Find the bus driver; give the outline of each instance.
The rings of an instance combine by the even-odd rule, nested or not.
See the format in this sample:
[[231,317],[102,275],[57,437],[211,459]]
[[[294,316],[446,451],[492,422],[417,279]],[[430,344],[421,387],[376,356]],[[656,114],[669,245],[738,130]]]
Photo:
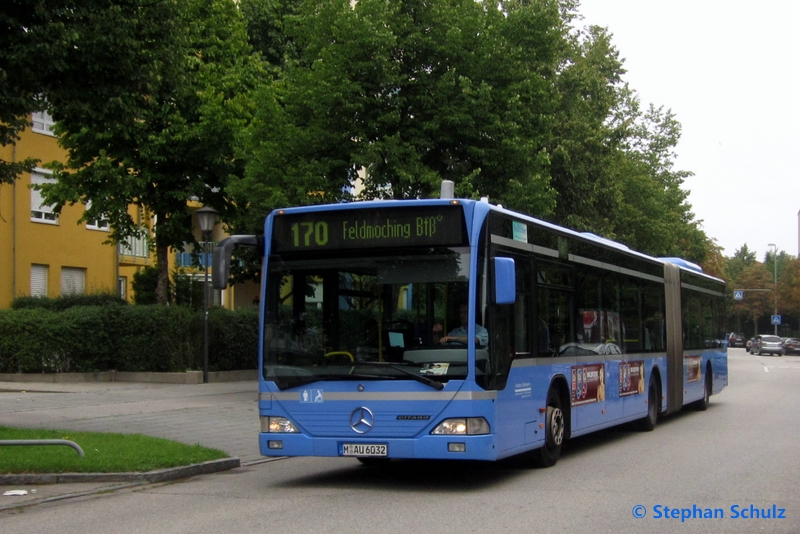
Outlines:
[[[468,308],[467,304],[461,304],[459,310],[460,326],[450,331],[448,335],[440,337],[439,343],[457,342],[466,344],[468,340]],[[487,346],[489,341],[489,336],[488,332],[482,325],[475,324],[475,341],[478,346]],[[442,324],[437,324],[433,326],[433,332],[435,336],[441,335],[442,331]]]

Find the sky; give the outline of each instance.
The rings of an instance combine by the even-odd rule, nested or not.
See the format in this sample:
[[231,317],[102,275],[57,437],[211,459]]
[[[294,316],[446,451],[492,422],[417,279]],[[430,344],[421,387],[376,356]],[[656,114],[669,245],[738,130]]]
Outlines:
[[702,229],[722,247],[724,256],[731,256],[746,243],[762,262],[771,242],[777,249],[798,257],[798,213],[800,209],[800,32],[800,3],[795,0],[761,0],[757,2],[736,2],[716,0],[581,0],[582,25],[599,25],[607,28],[628,72],[623,78],[638,94],[644,110],[651,103],[671,110],[683,127],[674,169],[694,172],[683,184],[696,219],[702,221]]

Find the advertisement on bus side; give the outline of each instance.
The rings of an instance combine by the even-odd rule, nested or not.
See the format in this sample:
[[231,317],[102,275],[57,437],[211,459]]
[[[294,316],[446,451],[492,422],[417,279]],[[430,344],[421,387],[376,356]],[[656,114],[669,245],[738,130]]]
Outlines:
[[638,361],[620,362],[619,367],[619,395],[620,397],[644,393],[644,361]]
[[605,373],[604,364],[592,364],[588,365],[573,366],[571,369],[571,402],[572,406],[577,406],[605,400]]

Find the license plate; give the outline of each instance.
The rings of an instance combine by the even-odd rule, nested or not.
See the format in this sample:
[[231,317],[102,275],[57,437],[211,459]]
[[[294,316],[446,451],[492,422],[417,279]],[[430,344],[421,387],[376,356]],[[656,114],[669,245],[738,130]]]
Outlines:
[[357,444],[345,443],[341,445],[341,456],[384,457],[388,455],[388,445],[384,444]]

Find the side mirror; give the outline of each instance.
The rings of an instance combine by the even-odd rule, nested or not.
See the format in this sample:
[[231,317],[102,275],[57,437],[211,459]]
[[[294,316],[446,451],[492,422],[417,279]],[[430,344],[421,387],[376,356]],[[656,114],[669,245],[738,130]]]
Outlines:
[[511,258],[501,257],[494,257],[494,304],[504,305],[507,304],[514,304],[516,300],[516,287],[515,260]]
[[213,252],[212,261],[212,285],[214,289],[222,290],[227,287],[230,276],[230,266],[233,249],[237,245],[254,247],[258,247],[258,238],[254,235],[235,235],[224,239],[218,243]]

